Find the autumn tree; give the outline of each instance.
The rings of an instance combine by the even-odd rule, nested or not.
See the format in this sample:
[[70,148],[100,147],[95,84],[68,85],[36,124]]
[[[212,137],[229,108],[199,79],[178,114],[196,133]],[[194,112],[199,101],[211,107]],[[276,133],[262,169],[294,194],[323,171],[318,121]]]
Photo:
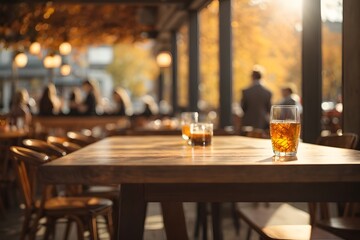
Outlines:
[[159,69],[157,65],[154,57],[149,50],[143,47],[139,44],[128,44],[124,43],[122,44],[118,44],[114,46],[114,58],[113,62],[109,65],[107,69],[112,76],[115,86],[119,86],[123,87],[127,89],[131,92],[133,96],[138,97],[142,96],[148,93],[148,87],[151,83],[157,79],[159,73]]
[[323,82],[323,99],[327,101],[336,101],[341,93],[341,81],[342,75],[341,71],[342,65],[341,58],[342,60],[341,37],[341,24],[337,23],[325,22],[322,29],[323,43],[322,47],[323,61],[323,70],[322,74]]
[[[232,16],[233,46],[233,90],[234,102],[239,102],[241,98],[241,90],[247,87],[250,83],[250,73],[254,64],[260,64],[266,69],[264,82],[274,93],[274,102],[280,101],[280,88],[286,82],[294,82],[300,89],[301,77],[300,73],[301,65],[301,44],[300,40],[301,36],[299,25],[301,26],[301,13],[300,9],[290,10],[281,6],[285,1],[274,0],[262,1],[234,0]],[[217,109],[219,101],[219,53],[218,44],[219,40],[218,31],[218,13],[219,1],[213,1],[210,5],[203,9],[200,14],[200,70],[201,74],[199,90],[201,100],[207,103],[210,109]]]

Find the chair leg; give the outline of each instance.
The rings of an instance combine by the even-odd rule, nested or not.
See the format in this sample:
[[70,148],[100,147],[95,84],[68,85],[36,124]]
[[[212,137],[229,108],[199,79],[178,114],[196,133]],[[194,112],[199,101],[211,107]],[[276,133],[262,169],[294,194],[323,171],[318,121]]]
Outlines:
[[203,240],[206,240],[207,238],[207,218],[206,203],[202,202],[198,202],[196,205],[196,217],[194,234],[194,238],[197,239],[199,238],[200,231],[201,227],[203,231]]
[[21,233],[20,240],[24,240],[27,234],[31,230],[29,224],[30,224],[31,216],[31,212],[27,211],[26,211],[24,216],[24,220]]
[[78,240],[84,240],[84,229],[83,222],[79,217],[75,216],[69,216],[69,218],[71,218],[76,224],[77,230]]
[[115,239],[114,236],[113,218],[113,216],[111,215],[113,215],[111,211],[109,211],[107,215],[107,226],[110,238],[110,240]]
[[203,240],[207,240],[207,225],[208,227],[207,222],[207,203],[201,203],[202,205],[200,212],[201,213],[200,218],[201,223],[203,232]]
[[69,219],[68,218],[66,225],[66,227],[64,235],[64,240],[68,240],[72,225],[72,221]]
[[97,216],[91,216],[91,218],[89,224],[90,232],[90,236],[92,240],[98,240],[97,222],[96,217]]
[[40,222],[40,217],[39,213],[36,213],[36,215],[32,225],[30,228],[29,237],[30,240],[34,240],[36,239],[36,235],[38,230],[39,220]]
[[2,190],[0,185],[0,217],[5,217],[5,208],[3,203]]
[[200,224],[200,208],[199,204],[201,203],[196,203],[196,217],[194,231],[194,237],[196,240],[199,236]]
[[46,224],[46,228],[44,238],[46,240],[48,240],[51,235],[54,240],[55,238],[55,223],[56,221],[52,218],[48,217],[47,220]]
[[249,226],[248,229],[246,239],[249,240],[251,239],[252,231],[252,230]]
[[236,203],[232,202],[231,205],[231,209],[233,221],[234,226],[237,237],[238,236],[240,232],[240,223],[237,213],[237,208]]
[[213,239],[216,240],[221,240],[223,239],[222,232],[221,219],[222,221],[221,214],[221,203],[211,203],[211,211],[212,219],[213,235]]

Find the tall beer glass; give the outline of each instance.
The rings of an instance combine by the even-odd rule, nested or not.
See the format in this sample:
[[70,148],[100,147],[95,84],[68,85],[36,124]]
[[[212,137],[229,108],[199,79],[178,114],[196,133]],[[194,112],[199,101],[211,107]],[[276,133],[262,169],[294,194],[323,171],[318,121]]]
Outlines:
[[273,105],[271,109],[270,118],[270,133],[273,151],[276,157],[296,156],[300,134],[300,116],[299,109],[294,105]]

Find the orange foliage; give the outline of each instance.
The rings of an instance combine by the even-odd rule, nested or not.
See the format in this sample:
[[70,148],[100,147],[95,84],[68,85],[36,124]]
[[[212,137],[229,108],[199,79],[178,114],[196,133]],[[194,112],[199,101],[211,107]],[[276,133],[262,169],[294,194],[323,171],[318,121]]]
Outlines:
[[[302,13],[299,7],[289,8],[290,0],[270,0],[264,1],[232,0],[233,65],[233,101],[239,103],[241,98],[241,90],[247,87],[250,83],[250,73],[254,64],[260,64],[265,68],[264,83],[273,93],[273,103],[278,102],[281,98],[280,88],[287,82],[292,82],[297,86],[297,94],[301,95],[301,37]],[[200,12],[200,84],[199,88],[201,101],[206,103],[207,109],[217,109],[219,104],[219,44],[218,0],[215,0]],[[335,100],[341,86],[341,32],[331,32],[325,25],[323,29],[323,85],[324,99]],[[188,70],[188,55],[187,28],[183,27],[181,31],[182,40],[179,46],[179,53],[180,57],[179,66],[179,103],[183,106],[187,106]]]

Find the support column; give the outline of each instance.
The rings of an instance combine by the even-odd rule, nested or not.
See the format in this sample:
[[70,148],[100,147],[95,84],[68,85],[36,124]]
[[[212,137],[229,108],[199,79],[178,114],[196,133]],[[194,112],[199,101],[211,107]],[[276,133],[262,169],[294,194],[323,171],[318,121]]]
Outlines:
[[171,44],[172,64],[172,103],[173,115],[177,115],[176,114],[178,111],[178,58],[177,39],[177,32],[175,31],[174,30],[171,34]]
[[163,99],[163,95],[164,83],[164,69],[160,68],[160,70],[158,80],[158,101],[159,105],[160,103]]
[[200,73],[199,68],[199,20],[198,11],[190,11],[189,14],[189,92],[188,90],[189,96],[189,102],[188,111],[198,111],[198,107],[197,105],[199,97],[199,93],[198,89],[199,83],[199,77]]
[[310,143],[314,143],[321,132],[321,118],[322,112],[321,108],[322,96],[322,70],[321,31],[321,0],[303,0],[303,24],[302,47],[302,90],[303,108],[302,131],[302,137],[304,142]]
[[220,79],[219,85],[220,95],[220,128],[233,125],[232,120],[232,32],[231,23],[232,19],[231,0],[220,0],[219,3],[219,51]]
[[[360,136],[360,85],[360,70],[359,66],[360,62],[360,30],[359,26],[360,20],[360,1],[356,0],[345,0],[343,3],[343,66],[342,83],[343,105],[343,131],[355,133]],[[360,149],[360,144],[358,144],[357,149]]]

